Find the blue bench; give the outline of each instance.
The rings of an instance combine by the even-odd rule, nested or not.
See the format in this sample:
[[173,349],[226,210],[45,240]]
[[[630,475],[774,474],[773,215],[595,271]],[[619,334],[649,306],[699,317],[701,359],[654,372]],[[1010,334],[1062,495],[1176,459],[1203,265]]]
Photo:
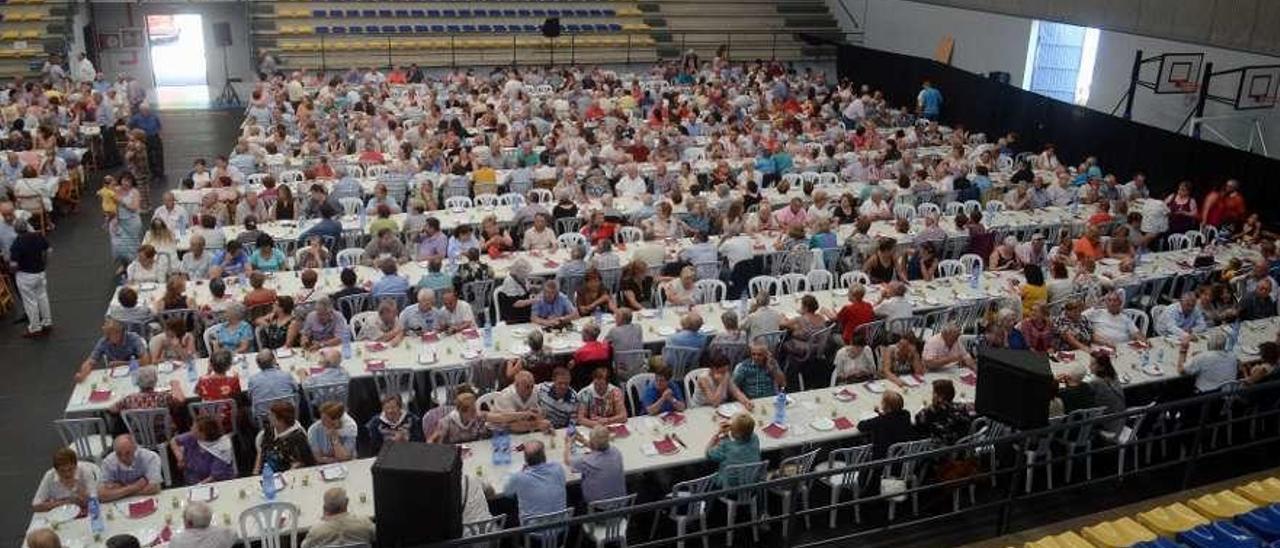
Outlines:
[[1177,541],[1191,548],[1257,548],[1262,542],[1245,530],[1228,521],[1218,521],[1205,525],[1201,525],[1177,535]]
[[1267,507],[1260,508],[1235,517],[1235,522],[1239,525],[1246,528],[1257,536],[1268,542],[1274,542],[1280,540],[1280,505],[1272,505]]

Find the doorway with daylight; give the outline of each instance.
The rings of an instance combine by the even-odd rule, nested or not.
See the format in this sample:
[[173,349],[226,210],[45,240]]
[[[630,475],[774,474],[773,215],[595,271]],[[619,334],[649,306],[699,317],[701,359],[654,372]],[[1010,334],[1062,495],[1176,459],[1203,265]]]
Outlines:
[[163,14],[146,16],[149,48],[155,82],[158,107],[162,109],[201,109],[209,107],[209,94],[206,71],[205,41],[202,15],[196,14]]

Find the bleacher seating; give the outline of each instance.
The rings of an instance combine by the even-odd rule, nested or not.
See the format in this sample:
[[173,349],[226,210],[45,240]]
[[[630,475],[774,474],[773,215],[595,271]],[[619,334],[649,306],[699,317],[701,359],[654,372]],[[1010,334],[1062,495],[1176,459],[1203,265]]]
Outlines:
[[2,0],[0,4],[0,78],[11,78],[17,76],[29,76],[37,74],[46,59],[53,53],[61,53],[65,43],[64,37],[66,31],[64,20],[68,7],[62,2],[50,2],[46,0]]
[[1094,546],[1103,547],[1226,547],[1263,546],[1280,541],[1280,479],[1272,477],[1240,485],[1234,488],[1207,494],[1140,512],[1131,517],[1126,517],[1082,527],[1079,532],[1067,531],[1025,543],[1025,548],[1058,548]]
[[467,3],[446,1],[382,2],[297,2],[282,0],[275,2],[261,2],[254,12],[254,39],[258,47],[278,52],[287,67],[307,68],[359,66],[386,66],[389,61],[400,66],[413,62],[423,66],[457,64],[511,63],[513,52],[532,63],[551,56],[551,41],[541,36],[541,25],[547,17],[561,19],[562,33],[555,45],[557,57],[580,62],[643,61],[655,59],[654,41],[635,4],[592,1]]

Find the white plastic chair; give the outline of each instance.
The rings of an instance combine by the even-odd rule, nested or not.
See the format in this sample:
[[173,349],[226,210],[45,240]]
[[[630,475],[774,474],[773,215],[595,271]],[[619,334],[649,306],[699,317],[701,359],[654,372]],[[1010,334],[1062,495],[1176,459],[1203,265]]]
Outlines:
[[450,210],[460,208],[466,209],[472,207],[473,203],[470,197],[466,196],[453,196],[446,199],[444,204],[445,208]]
[[[831,503],[833,507],[830,513],[830,527],[836,527],[838,508],[834,506],[840,499],[841,491],[847,490],[851,492],[854,502],[861,497],[862,489],[862,482],[866,480],[867,475],[862,473],[857,467],[871,461],[872,454],[872,445],[862,445],[862,446],[834,449],[829,453],[827,462],[817,464],[814,470],[844,470],[840,473],[819,478],[819,480],[830,488]],[[855,523],[861,523],[859,504],[853,504]]]
[[971,273],[978,269],[984,269],[985,263],[984,259],[978,255],[969,253],[971,254],[965,254],[960,256],[959,261],[965,266],[965,273]]
[[482,193],[475,196],[473,200],[474,205],[481,207],[492,207],[499,204],[499,196],[491,193]]
[[355,266],[359,264],[360,260],[364,253],[364,249],[360,248],[347,248],[338,252],[336,259],[336,263],[339,268],[345,268]]
[[647,414],[642,407],[642,391],[646,389],[656,376],[654,373],[643,372],[635,374],[626,381],[624,392],[626,398],[626,402],[632,416],[642,416]]
[[945,209],[945,215],[954,217],[957,214],[965,210],[965,204],[962,202],[957,202],[953,201],[946,204]]
[[[726,546],[732,546],[737,510],[741,507],[746,507],[750,510],[753,538],[755,542],[759,543],[759,531],[758,527],[760,488],[744,488],[719,497],[720,501],[725,504],[727,512],[726,517],[728,530],[726,534]],[[726,478],[727,485],[721,485],[722,488],[739,487],[745,487],[763,482],[765,479],[768,461],[726,466],[722,472],[721,477]]]
[[[627,546],[627,528],[629,520],[626,516],[619,516],[581,524],[584,539],[594,542],[597,548],[602,548],[609,543],[617,543],[623,546]],[[633,494],[590,502],[587,507],[587,515],[604,512],[619,510],[633,506],[637,495]]]
[[916,209],[913,205],[903,203],[894,206],[893,211],[895,218],[902,219],[907,219],[909,220],[914,218],[916,214]]
[[779,288],[779,283],[778,279],[771,276],[757,276],[750,279],[748,283],[748,294],[753,299],[762,292],[769,294],[776,292]]
[[90,418],[79,418],[61,419],[53,421],[53,426],[58,433],[64,445],[74,450],[80,459],[89,460],[101,465],[102,460],[112,449],[112,441],[105,421],[100,416]]
[[856,283],[865,286],[871,285],[871,281],[869,277],[865,272],[859,271],[852,271],[841,274],[839,281],[839,287],[842,289],[846,289]]
[[554,195],[551,190],[543,188],[534,188],[529,190],[528,195],[529,201],[533,203],[546,204],[554,203],[555,201]]
[[1004,212],[1007,206],[1003,201],[996,200],[992,200],[987,202],[986,206],[986,210],[988,213],[993,212]]
[[797,273],[788,273],[783,275],[779,279],[780,292],[783,296],[808,291],[808,279],[806,275]]
[[[649,538],[655,538],[659,518],[664,514],[676,524],[677,548],[684,548],[684,538],[688,524],[696,520],[700,524],[701,530],[707,530],[706,516],[707,500],[699,500],[663,509],[659,509],[652,522]],[[667,495],[667,499],[680,499],[699,495],[707,492],[715,488],[716,474],[681,482],[674,485],[671,493]],[[702,535],[703,548],[710,548],[709,535]]]
[[693,290],[694,297],[694,301],[699,304],[708,304],[717,303],[723,301],[727,294],[727,285],[723,282],[717,279],[700,279],[695,282]]
[[511,207],[520,207],[526,205],[526,198],[519,193],[509,192],[510,193],[505,193],[499,196],[498,203],[499,205]]
[[[297,536],[298,522],[300,511],[297,506],[288,502],[274,501],[259,504],[243,510],[238,518],[241,539],[245,545],[250,545],[252,540],[259,540],[263,548],[298,547]],[[281,537],[286,535],[290,538],[287,544],[281,543]],[[249,529],[252,523],[253,529]]]
[[623,226],[625,227],[620,227],[614,236],[615,243],[624,243],[628,244],[640,241],[642,241],[644,237],[642,229],[632,226]]
[[936,204],[929,202],[924,202],[917,205],[917,214],[922,217],[926,216],[931,213],[933,214],[940,215],[941,211],[940,207]]
[[1137,309],[1127,308],[1122,310],[1123,314],[1135,323],[1140,333],[1141,333],[1145,336],[1147,335],[1150,322],[1150,319],[1146,312]]
[[[938,262],[937,267],[937,272],[939,277],[949,277],[966,275],[969,271],[965,264],[957,260],[947,259]],[[977,257],[975,254],[970,256]]]
[[[568,531],[563,527],[545,529],[526,534],[524,538],[524,548],[532,548],[535,544],[540,548],[555,548],[564,546]],[[551,513],[528,516],[522,520],[521,526],[539,526],[560,523],[568,520],[573,515],[573,508],[569,507],[563,510]]]
[[1169,250],[1182,250],[1191,247],[1191,240],[1185,235],[1176,233],[1174,234],[1170,234],[1167,238],[1167,246]]
[[565,249],[571,249],[575,247],[586,248],[589,244],[587,238],[582,234],[575,232],[567,232],[557,237],[557,242],[560,248]]
[[833,276],[831,272],[826,270],[815,270],[808,271],[807,277],[807,284],[810,291],[825,291],[832,288]]
[[344,215],[349,216],[357,215],[364,205],[360,198],[349,197],[347,198],[341,198],[339,202],[344,211]]
[[[787,485],[770,488],[771,493],[779,496],[782,500],[781,515],[790,516],[794,499],[799,498],[801,506],[804,510],[810,510],[810,494],[813,480]],[[813,471],[819,449],[815,449],[806,453],[784,459],[779,463],[778,471],[792,475],[800,475],[807,474]],[[783,521],[783,538],[789,538],[788,533],[791,519]],[[804,516],[806,528],[811,526],[810,514]]]

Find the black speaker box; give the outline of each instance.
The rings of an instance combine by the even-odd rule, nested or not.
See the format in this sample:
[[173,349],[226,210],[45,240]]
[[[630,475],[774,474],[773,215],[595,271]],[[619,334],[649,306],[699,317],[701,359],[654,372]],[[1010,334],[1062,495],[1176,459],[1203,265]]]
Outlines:
[[541,32],[544,37],[553,38],[560,36],[561,32],[561,25],[559,17],[547,18],[541,26]]
[[462,537],[461,480],[461,458],[456,447],[448,445],[401,442],[385,444],[371,468],[377,528],[377,546],[385,548],[419,546]]
[[1030,351],[995,349],[982,349],[977,357],[976,413],[988,417],[1022,430],[1043,427],[1048,424],[1048,404],[1052,394],[1054,379],[1046,354]]
[[213,25],[213,32],[215,40],[215,44],[218,46],[231,46],[233,43],[230,24],[226,22],[220,22]]

